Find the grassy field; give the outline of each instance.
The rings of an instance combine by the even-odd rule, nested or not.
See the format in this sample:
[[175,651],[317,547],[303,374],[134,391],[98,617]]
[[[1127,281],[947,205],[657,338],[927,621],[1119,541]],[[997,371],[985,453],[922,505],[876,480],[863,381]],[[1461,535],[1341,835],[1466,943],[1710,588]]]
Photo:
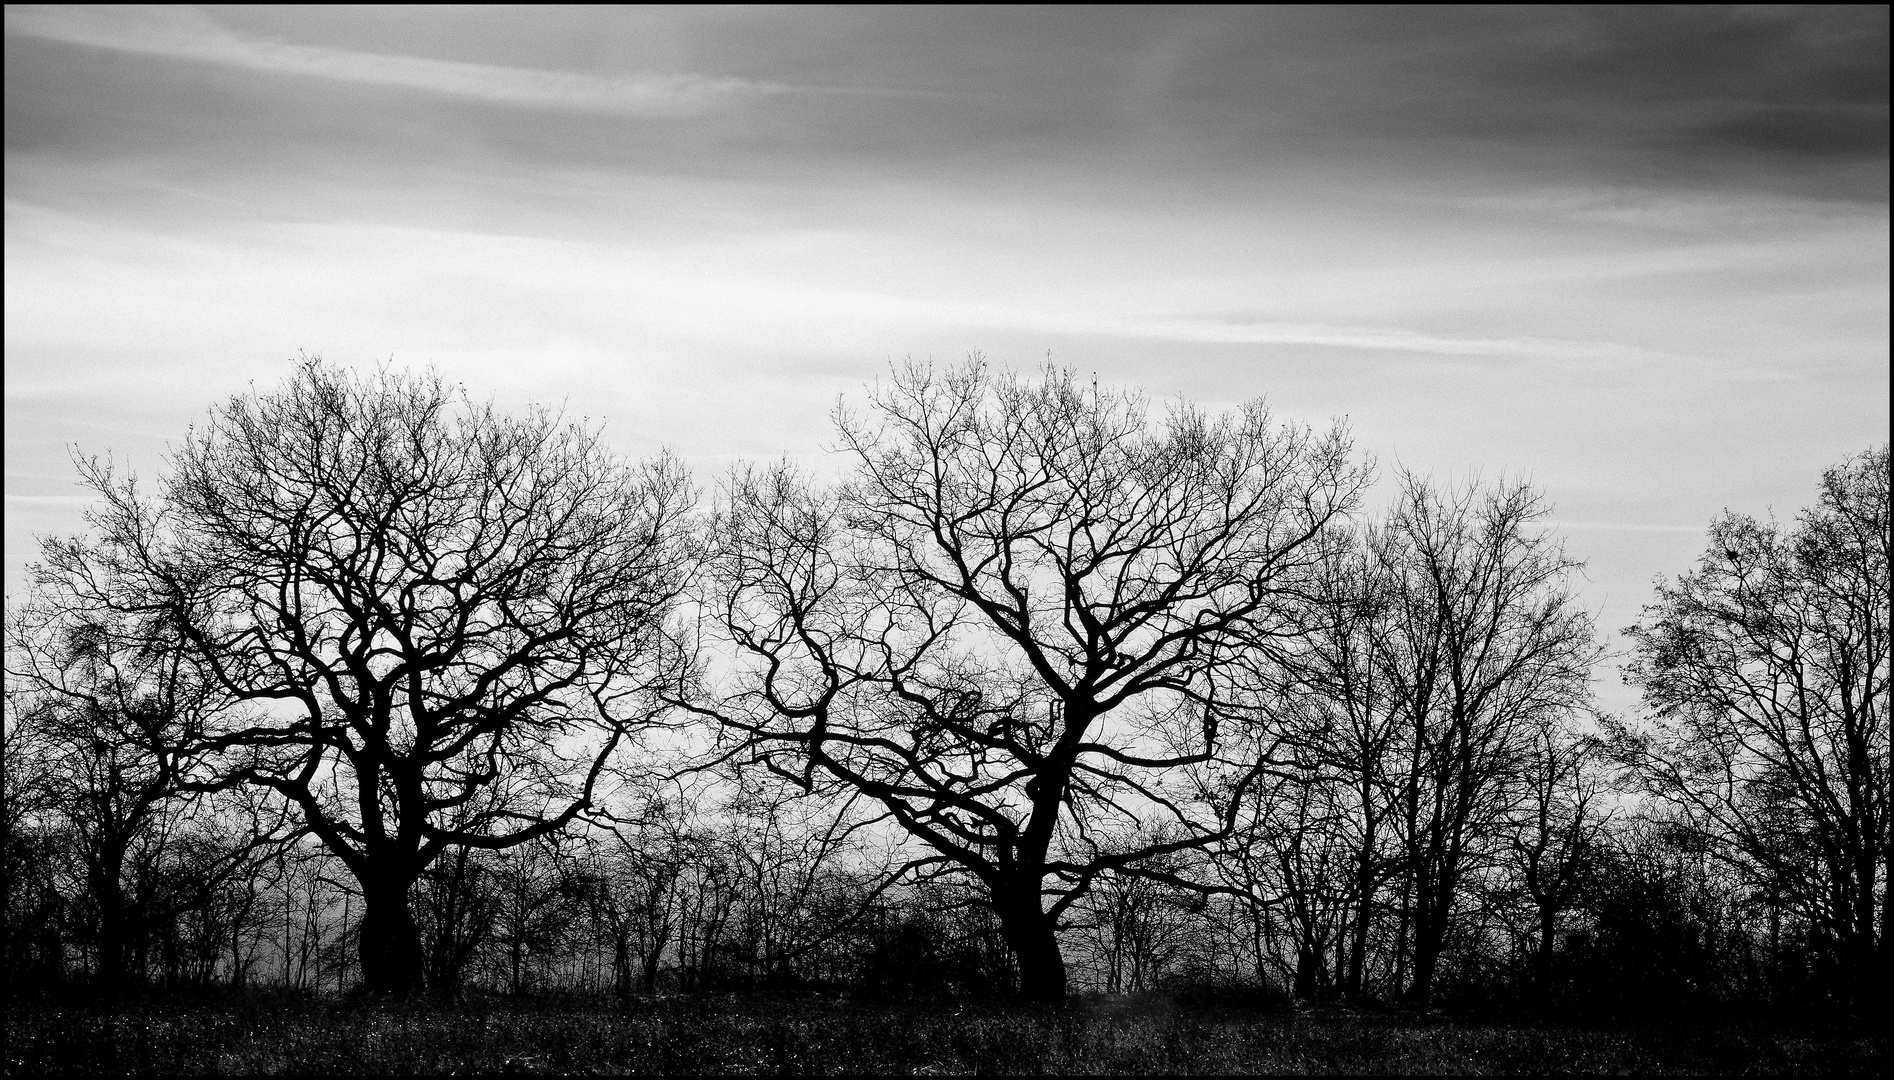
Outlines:
[[5,1063],[7,1074],[216,1074],[401,1073],[658,1074],[1011,1073],[1044,1074],[1434,1074],[1501,1075],[1564,1073],[1775,1074],[1887,1073],[1886,1037],[1682,1023],[1624,1028],[1510,1027],[1437,1018],[1333,1012],[1265,1013],[1181,1007],[1163,1000],[1082,1002],[1059,1012],[949,1005],[885,1010],[843,1003],[685,999],[639,1002],[624,1010],[583,1003],[495,1001],[448,1008],[360,1005],[263,995],[217,1001],[160,1000],[108,1007],[14,1001],[6,1023]]

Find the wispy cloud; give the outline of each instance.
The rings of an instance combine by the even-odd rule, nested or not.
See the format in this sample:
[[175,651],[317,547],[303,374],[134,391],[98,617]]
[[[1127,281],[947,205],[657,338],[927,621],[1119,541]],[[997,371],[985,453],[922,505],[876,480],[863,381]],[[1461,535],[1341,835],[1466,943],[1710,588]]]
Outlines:
[[1611,531],[1657,533],[1678,533],[1701,534],[1705,532],[1705,527],[1700,525],[1675,525],[1588,521],[1568,521],[1558,520],[1543,523],[1548,528],[1566,530]]
[[1638,362],[1702,363],[1696,358],[1630,344],[1523,336],[1497,337],[1442,335],[1398,327],[1377,327],[1208,316],[1153,314],[1121,314],[1013,306],[909,304],[931,308],[942,322],[1030,331],[1219,345],[1297,345],[1448,356],[1522,359],[1566,365],[1586,365]]
[[1380,328],[1269,321],[1219,321],[1207,319],[1107,320],[1097,329],[1129,336],[1146,336],[1207,343],[1312,345],[1383,351],[1410,352],[1462,356],[1515,357],[1565,361],[1681,360],[1686,358],[1639,347],[1609,342],[1572,341],[1535,337],[1496,338],[1444,336],[1400,328]]
[[419,91],[515,106],[652,117],[691,116],[741,99],[786,92],[792,88],[774,83],[683,73],[648,73],[614,76],[475,63],[286,43],[240,36],[193,9],[169,7],[123,8],[7,6],[5,20],[6,32],[102,49],[195,61],[260,72]]
[[3,498],[6,504],[24,507],[48,507],[61,508],[77,504],[92,503],[100,498],[96,495],[32,495],[8,494]]

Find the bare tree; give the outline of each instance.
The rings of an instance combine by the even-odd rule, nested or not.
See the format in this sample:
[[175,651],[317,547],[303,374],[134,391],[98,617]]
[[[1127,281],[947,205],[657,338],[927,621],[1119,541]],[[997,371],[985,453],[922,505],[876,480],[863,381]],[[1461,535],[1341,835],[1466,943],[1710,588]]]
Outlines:
[[726,844],[713,834],[702,832],[690,834],[691,847],[679,880],[674,886],[676,930],[677,987],[691,991],[709,989],[718,979],[720,962],[727,952],[727,936],[737,911],[741,874]]
[[520,845],[490,855],[487,870],[493,903],[491,964],[510,994],[520,996],[536,983],[539,968],[566,943],[567,935],[582,912],[575,868],[562,851],[556,838],[544,837],[532,843]]
[[1565,730],[1548,718],[1533,731],[1531,752],[1520,780],[1524,789],[1517,814],[1518,825],[1510,839],[1511,871],[1533,914],[1532,991],[1542,998],[1549,992],[1553,957],[1560,917],[1577,905],[1588,871],[1593,868],[1601,834],[1612,815],[1601,806],[1605,779],[1601,773],[1600,743]]
[[[1076,906],[1081,944],[1099,975],[1104,990],[1110,993],[1135,993],[1155,989],[1181,962],[1194,944],[1195,919],[1205,905],[1202,894],[1180,890],[1151,877],[1104,875]],[[1183,871],[1179,856],[1172,856],[1163,870]],[[1132,838],[1131,844],[1148,844],[1155,838]]]
[[687,553],[681,525],[692,498],[682,469],[668,458],[632,467],[610,453],[595,432],[538,409],[523,419],[504,418],[433,376],[384,371],[363,377],[308,359],[278,392],[233,396],[174,451],[171,473],[151,500],[95,459],[81,469],[105,502],[93,518],[109,568],[186,633],[195,659],[222,693],[263,708],[263,716],[213,732],[227,764],[222,778],[276,791],[358,880],[362,891],[361,970],[369,989],[407,993],[421,986],[425,964],[408,894],[422,870],[453,845],[500,849],[552,834],[588,806],[605,760],[653,715],[652,683],[673,679],[676,658],[661,626],[682,584]]
[[611,965],[615,995],[629,999],[636,983],[646,994],[654,993],[664,956],[678,946],[687,899],[680,894],[692,865],[700,862],[710,840],[695,829],[695,807],[681,788],[675,798],[645,791],[634,805],[614,812],[609,829],[586,834],[582,890],[593,927],[603,934]]
[[809,795],[764,773],[735,779],[735,792],[723,809],[725,844],[735,875],[738,903],[735,945],[749,972],[748,981],[782,985],[794,979],[793,965],[819,957],[828,944],[849,930],[886,889],[902,879],[905,869],[898,860],[879,856],[867,838],[888,815],[865,812],[864,804],[873,805],[857,791],[844,791],[838,799]]
[[[1336,981],[1341,994],[1354,1001],[1364,996],[1370,939],[1382,892],[1403,864],[1393,850],[1398,794],[1394,773],[1404,702],[1390,666],[1396,655],[1397,575],[1368,544],[1368,534],[1338,527],[1323,537],[1323,556],[1310,578],[1301,647],[1261,683],[1284,739],[1284,755],[1294,762],[1293,789],[1311,786],[1326,789],[1314,796],[1326,803],[1323,812],[1310,821],[1308,792],[1259,786],[1257,813],[1235,840],[1251,845],[1255,828],[1270,827],[1273,800],[1291,797],[1297,806],[1297,840],[1285,853],[1330,855],[1330,844],[1345,848],[1348,879],[1338,898],[1347,915]],[[1295,909],[1306,923],[1320,920],[1306,895]],[[1312,844],[1303,835],[1312,824],[1333,835]],[[1311,879],[1316,875],[1290,864],[1283,873]],[[1237,853],[1236,865],[1248,865],[1250,852]],[[1297,983],[1302,987],[1309,977],[1299,965]]]
[[1452,924],[1465,872],[1500,844],[1500,833],[1536,726],[1583,706],[1589,698],[1589,669],[1600,655],[1588,614],[1572,604],[1567,575],[1575,567],[1554,539],[1534,526],[1549,510],[1539,492],[1519,482],[1445,492],[1423,478],[1408,473],[1395,511],[1368,542],[1387,574],[1395,604],[1382,666],[1391,694],[1400,703],[1396,750],[1397,825],[1403,849],[1403,947],[1396,960],[1413,959],[1405,978],[1409,996],[1425,1004]]
[[165,829],[134,851],[131,874],[139,922],[133,971],[145,976],[155,966],[165,986],[211,985],[224,973],[234,983],[241,971],[241,935],[261,920],[258,896],[251,884],[282,847],[296,836],[280,803],[255,790],[240,789],[210,793],[191,799],[182,814],[165,819]]
[[32,977],[47,985],[65,979],[66,967],[63,929],[68,920],[68,903],[58,887],[56,871],[65,832],[51,812],[56,804],[56,785],[45,784],[46,772],[39,767],[37,741],[28,737],[14,711],[18,703],[10,691],[5,697],[4,726],[0,726],[0,827],[5,828],[0,851],[0,913],[4,918],[4,966],[10,978]]
[[[991,373],[977,360],[944,372],[909,364],[873,393],[868,416],[837,411],[842,448],[855,464],[853,478],[837,492],[815,493],[786,468],[738,472],[715,531],[713,612],[740,659],[725,696],[704,708],[768,754],[771,766],[808,784],[835,784],[877,799],[908,834],[978,881],[1017,957],[1024,995],[1060,999],[1067,985],[1055,930],[1064,912],[1106,872],[1157,874],[1152,857],[1205,846],[1228,830],[1228,808],[1257,764],[1228,755],[1218,727],[1247,715],[1230,706],[1221,671],[1240,650],[1266,648],[1289,628],[1294,584],[1321,529],[1353,506],[1365,479],[1340,428],[1324,436],[1273,423],[1260,402],[1216,419],[1180,404],[1153,425],[1144,399],[1048,369],[1038,381]],[[1130,850],[1100,844],[1099,836],[1159,825],[1164,839]]]
[[193,908],[207,906],[225,881],[252,866],[260,850],[284,841],[281,816],[251,805],[248,822],[226,814],[216,843],[197,842],[191,854],[195,879],[187,883],[172,879],[189,819],[217,813],[193,787],[205,777],[206,728],[231,715],[231,704],[188,658],[188,642],[164,619],[133,615],[105,599],[119,596],[92,549],[77,541],[48,540],[43,547],[47,559],[33,567],[33,590],[27,601],[9,614],[6,669],[11,712],[8,767],[16,783],[25,772],[38,793],[42,813],[62,823],[82,879],[74,898],[96,948],[95,983],[107,992],[123,987],[133,966],[141,973],[150,935]]
[[1331,996],[1347,973],[1345,947],[1355,855],[1347,811],[1338,799],[1346,793],[1317,775],[1306,775],[1282,784],[1257,785],[1257,799],[1232,839],[1241,849],[1232,860],[1241,871],[1245,897],[1251,901],[1253,917],[1261,917],[1266,937],[1287,936],[1294,958],[1287,971],[1295,996],[1306,999]]
[[1889,454],[1885,444],[1825,473],[1818,503],[1802,512],[1794,528],[1728,511],[1710,526],[1709,545],[1696,571],[1662,584],[1639,624],[1626,630],[1637,646],[1626,680],[1641,687],[1653,717],[1647,731],[1621,730],[1621,749],[1647,787],[1695,823],[1718,851],[1764,892],[1807,914],[1838,968],[1841,996],[1865,1003],[1890,970],[1890,869],[1894,854],[1894,808],[1890,807]]
[[1297,647],[1250,654],[1248,691],[1280,740],[1273,753],[1283,766],[1279,780],[1254,786],[1243,823],[1222,855],[1262,919],[1294,930],[1296,993],[1364,994],[1376,928],[1393,906],[1392,970],[1382,969],[1395,991],[1427,1002],[1441,954],[1458,923],[1470,873],[1490,867],[1500,852],[1532,753],[1532,734],[1582,706],[1597,649],[1587,615],[1572,605],[1566,575],[1574,566],[1535,524],[1546,510],[1538,492],[1520,483],[1448,491],[1408,472],[1387,518],[1361,530],[1331,529],[1321,540],[1322,557],[1307,576]]
[[443,855],[424,871],[417,882],[416,905],[426,958],[428,984],[433,995],[447,1000],[455,996],[473,959],[492,937],[497,923],[499,903],[488,860],[478,857],[487,853],[462,845]]

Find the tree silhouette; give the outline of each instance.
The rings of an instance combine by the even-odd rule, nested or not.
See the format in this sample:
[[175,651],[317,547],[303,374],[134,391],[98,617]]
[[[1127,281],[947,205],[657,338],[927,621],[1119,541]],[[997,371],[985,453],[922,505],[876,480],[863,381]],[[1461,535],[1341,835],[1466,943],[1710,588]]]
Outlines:
[[[1216,419],[1183,404],[1152,424],[1144,400],[1049,369],[1036,381],[991,374],[979,360],[943,372],[908,364],[873,394],[868,415],[837,412],[841,447],[855,467],[844,487],[818,493],[786,467],[739,471],[713,530],[708,608],[738,657],[721,698],[702,706],[785,776],[855,790],[879,801],[906,832],[978,882],[1018,960],[1022,992],[1037,1000],[1063,997],[1067,980],[1055,933],[1061,917],[1104,873],[1173,877],[1154,858],[1203,847],[1228,829],[1228,811],[1256,770],[1218,730],[1248,715],[1232,706],[1225,674],[1241,649],[1266,649],[1291,627],[1296,581],[1322,528],[1353,505],[1364,479],[1341,429],[1323,435],[1274,423],[1259,402]],[[1129,848],[1115,842],[1126,830],[1155,839]]]
[[1554,537],[1533,527],[1549,511],[1540,493],[1523,481],[1446,491],[1410,473],[1402,478],[1402,496],[1387,521],[1368,541],[1378,561],[1388,569],[1394,603],[1383,664],[1396,706],[1395,819],[1403,850],[1403,935],[1412,934],[1406,993],[1416,1001],[1427,1003],[1468,869],[1496,847],[1538,731],[1589,701],[1589,671],[1599,654],[1589,614],[1574,605],[1567,584],[1571,563]]
[[1758,890],[1808,917],[1843,998],[1864,1003],[1885,980],[1889,962],[1890,876],[1894,874],[1894,807],[1890,806],[1889,456],[1886,444],[1825,473],[1818,502],[1791,528],[1728,511],[1711,525],[1708,547],[1696,570],[1660,587],[1640,623],[1626,630],[1637,646],[1626,680],[1641,687],[1655,717],[1647,730],[1619,727],[1619,749],[1649,791],[1686,817]]
[[365,905],[360,935],[363,982],[373,991],[413,992],[424,980],[423,954],[408,896],[419,874],[449,847],[505,848],[555,833],[588,806],[606,759],[654,717],[653,683],[675,678],[679,655],[661,625],[685,578],[684,521],[692,496],[682,469],[669,458],[632,466],[611,455],[594,432],[538,409],[518,420],[473,403],[438,377],[385,370],[361,377],[311,358],[278,391],[234,396],[180,444],[156,499],[93,459],[81,467],[105,505],[93,515],[103,561],[141,605],[181,627],[196,661],[222,694],[258,705],[261,715],[207,732],[222,757],[221,782],[254,784],[281,795],[358,880]]
[[[186,912],[209,906],[213,895],[231,876],[249,872],[264,851],[290,838],[278,813],[206,795],[207,729],[233,718],[233,706],[190,660],[188,643],[165,618],[125,611],[122,595],[89,546],[78,540],[47,540],[43,560],[32,567],[33,588],[27,600],[8,614],[6,662],[10,726],[7,766],[11,782],[34,788],[42,821],[56,823],[79,870],[78,912],[95,950],[94,986],[109,993],[125,987],[151,945],[151,936]],[[198,828],[193,851],[186,852],[188,826],[214,814],[213,802],[229,804],[214,844]],[[179,860],[189,862],[189,873],[179,880]]]

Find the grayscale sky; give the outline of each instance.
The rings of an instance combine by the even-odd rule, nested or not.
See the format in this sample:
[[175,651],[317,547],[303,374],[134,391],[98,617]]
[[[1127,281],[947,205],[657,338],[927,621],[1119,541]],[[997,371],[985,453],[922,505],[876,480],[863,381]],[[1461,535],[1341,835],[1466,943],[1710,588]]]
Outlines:
[[[1445,477],[1527,475],[1547,491],[1571,553],[1590,563],[1583,597],[1608,629],[1635,619],[1654,575],[1687,569],[1720,509],[1789,513],[1812,500],[1821,469],[1888,438],[1888,8],[919,8],[51,8],[5,8],[5,566],[11,594],[41,535],[83,528],[67,446],[115,453],[146,477],[214,399],[281,380],[299,349],[352,363],[430,364],[501,402],[564,401],[635,455],[675,447],[708,487],[733,459],[791,455],[822,468],[829,407],[905,354],[951,361],[974,349],[1018,368],[1053,360],[1165,400],[1182,395],[1216,407],[1265,394],[1279,415],[1318,423],[1345,415],[1364,453]],[[1611,676],[1599,685],[1607,706],[1632,702]]]

